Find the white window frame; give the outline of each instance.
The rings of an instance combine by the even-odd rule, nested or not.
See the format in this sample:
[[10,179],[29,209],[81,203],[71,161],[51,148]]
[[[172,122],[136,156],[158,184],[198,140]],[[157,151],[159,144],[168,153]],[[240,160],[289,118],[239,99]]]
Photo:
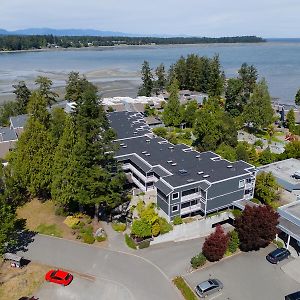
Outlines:
[[239,180],[239,188],[244,188],[245,186],[245,179],[241,180]]
[[[176,204],[172,206],[172,212],[177,212],[179,210],[179,206],[180,205]],[[177,207],[176,208],[176,209],[173,208]]]
[[[172,200],[175,200],[179,198],[179,192],[175,192],[177,193],[173,193],[172,196]],[[177,195],[177,197],[174,197],[174,195]]]

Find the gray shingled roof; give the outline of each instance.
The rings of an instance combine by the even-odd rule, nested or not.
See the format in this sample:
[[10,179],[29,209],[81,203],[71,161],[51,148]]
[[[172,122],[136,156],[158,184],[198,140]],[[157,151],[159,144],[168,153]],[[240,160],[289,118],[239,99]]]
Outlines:
[[22,115],[20,115],[12,117],[10,117],[10,122],[12,127],[15,128],[23,128],[25,125],[28,119],[28,115],[26,114]]
[[113,112],[108,114],[108,119],[111,124],[111,125],[116,132],[117,134],[118,139],[123,139],[137,136],[141,136],[147,133],[151,133],[150,128],[146,123],[143,118],[143,116],[141,113],[131,112]]
[[14,130],[7,127],[4,127],[0,128],[0,142],[4,142],[17,140],[17,136]]

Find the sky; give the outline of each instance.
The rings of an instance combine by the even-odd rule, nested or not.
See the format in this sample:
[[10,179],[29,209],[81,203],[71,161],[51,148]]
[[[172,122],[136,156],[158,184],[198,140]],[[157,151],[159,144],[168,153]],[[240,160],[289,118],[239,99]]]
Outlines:
[[160,34],[206,36],[215,37],[222,36],[255,35],[265,37],[300,37],[300,0],[0,0],[0,28],[11,30],[29,28],[40,28],[45,27],[59,29],[93,29],[142,34]]

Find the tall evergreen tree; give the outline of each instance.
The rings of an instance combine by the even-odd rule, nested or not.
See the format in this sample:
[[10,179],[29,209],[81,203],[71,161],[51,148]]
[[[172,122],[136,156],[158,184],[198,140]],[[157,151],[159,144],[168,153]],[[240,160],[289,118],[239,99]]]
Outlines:
[[165,125],[168,126],[179,126],[182,120],[180,105],[178,91],[179,93],[179,88],[177,79],[175,79],[169,88],[169,93],[170,93],[168,101],[164,108],[163,115],[163,120]]
[[29,101],[30,95],[31,97],[31,92],[26,85],[24,81],[19,81],[18,84],[14,85],[13,84],[14,91],[12,92],[16,95],[17,109],[17,113],[20,114],[25,114],[27,110],[27,106]]
[[25,129],[17,143],[16,150],[11,155],[10,162],[12,166],[13,176],[17,182],[20,182],[21,186],[27,190],[31,196],[46,197],[49,195],[49,186],[51,182],[51,171],[53,148],[53,140],[51,135],[47,128],[49,117],[47,114],[45,99],[38,93],[33,93],[28,106],[29,108],[30,117],[26,125]]
[[241,67],[238,71],[239,76],[237,77],[242,81],[243,85],[243,92],[244,102],[248,102],[250,98],[251,93],[253,93],[256,83],[258,77],[258,73],[256,68],[252,65],[248,65],[247,63],[243,63]]
[[155,74],[157,78],[155,82],[155,87],[156,89],[159,93],[163,91],[166,86],[167,81],[166,77],[165,66],[162,64],[161,64],[156,68],[155,73]]
[[293,133],[294,132],[296,127],[295,120],[295,114],[293,109],[290,109],[288,113],[287,112],[286,121],[286,126],[288,127],[289,131]]
[[296,94],[295,97],[295,104],[299,106],[300,106],[300,89],[299,89]]
[[38,77],[35,81],[35,82],[38,87],[38,92],[45,98],[47,105],[49,105],[51,106],[52,104],[57,102],[57,100],[58,94],[55,92],[51,90],[53,83],[49,78],[42,76],[38,76]]
[[241,80],[239,79],[234,78],[230,78],[227,82],[227,84],[225,94],[226,101],[225,104],[225,109],[230,115],[235,117],[240,115],[243,110],[244,104],[245,104],[243,100],[242,94],[243,84]]
[[148,61],[144,61],[141,71],[142,80],[142,84],[139,89],[138,94],[140,96],[145,96],[150,97],[152,93],[153,89],[153,84],[154,86],[153,80],[153,76],[151,71],[150,66]]
[[175,63],[174,67],[174,71],[176,75],[176,80],[177,78],[178,82],[179,89],[185,89],[186,87],[186,77],[187,71],[186,60],[182,55],[176,63]]
[[224,85],[224,75],[221,69],[221,67],[218,54],[214,56],[210,63],[210,70],[208,88],[208,92],[209,96],[214,97],[219,97],[223,93]]
[[250,125],[256,130],[260,130],[267,127],[272,123],[273,119],[273,114],[274,114],[271,103],[271,98],[268,91],[268,87],[266,81],[263,79],[258,83],[254,89],[253,94],[252,93],[249,103],[245,107],[243,114],[244,121]]

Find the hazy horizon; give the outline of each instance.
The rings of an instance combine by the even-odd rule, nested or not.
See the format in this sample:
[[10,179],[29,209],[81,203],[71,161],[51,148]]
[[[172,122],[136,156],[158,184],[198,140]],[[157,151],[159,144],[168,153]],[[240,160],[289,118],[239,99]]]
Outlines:
[[219,37],[224,36],[237,36],[254,35],[269,38],[299,38],[300,20],[298,16],[300,9],[300,1],[296,0],[255,0],[239,2],[232,0],[223,1],[217,0],[206,1],[202,0],[166,0],[162,1],[154,0],[150,2],[134,0],[119,1],[115,0],[104,0],[100,1],[94,0],[79,1],[65,0],[46,0],[42,1],[36,0],[2,0],[0,14],[0,28],[11,30],[30,28],[75,29],[91,29],[95,30],[124,32],[129,34],[150,35],[195,36]]

